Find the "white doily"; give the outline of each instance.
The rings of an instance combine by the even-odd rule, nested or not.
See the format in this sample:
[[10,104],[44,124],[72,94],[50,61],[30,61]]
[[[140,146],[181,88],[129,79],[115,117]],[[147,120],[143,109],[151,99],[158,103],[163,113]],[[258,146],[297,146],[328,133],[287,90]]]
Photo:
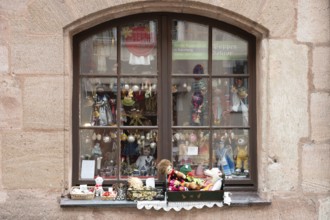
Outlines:
[[223,207],[223,202],[206,201],[198,202],[174,202],[158,201],[138,201],[137,204],[137,208],[140,209],[146,208],[145,209],[149,210],[153,208],[156,210],[164,209],[162,210],[168,211],[172,209],[176,211],[180,211],[181,209],[190,210],[193,208],[202,209],[200,208],[206,207],[210,208],[215,206],[222,207]]

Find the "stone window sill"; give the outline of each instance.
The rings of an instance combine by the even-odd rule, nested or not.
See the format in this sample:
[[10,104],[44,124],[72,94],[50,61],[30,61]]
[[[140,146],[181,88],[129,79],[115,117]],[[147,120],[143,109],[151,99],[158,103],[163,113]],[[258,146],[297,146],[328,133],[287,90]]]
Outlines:
[[[137,206],[137,202],[133,201],[105,201],[100,199],[100,197],[96,198],[92,200],[72,200],[68,198],[64,197],[66,198],[61,198],[60,202],[60,206],[64,208],[67,207],[132,207],[136,208]],[[230,206],[242,206],[263,205],[270,205],[271,201],[266,200],[260,197],[257,192],[232,192],[231,196],[231,201]]]

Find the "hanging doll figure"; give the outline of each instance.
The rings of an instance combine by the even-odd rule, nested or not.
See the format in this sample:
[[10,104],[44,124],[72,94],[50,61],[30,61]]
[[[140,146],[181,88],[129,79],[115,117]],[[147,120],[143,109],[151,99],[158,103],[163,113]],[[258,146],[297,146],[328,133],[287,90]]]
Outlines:
[[145,176],[154,175],[151,171],[155,169],[153,169],[154,162],[153,151],[150,145],[145,145],[142,150],[142,154],[138,157],[135,163],[139,171],[141,176]]
[[235,78],[234,84],[231,89],[232,95],[232,111],[237,112],[242,112],[242,123],[238,124],[241,125],[247,126],[248,124],[248,112],[247,101],[246,99],[248,95],[247,90],[244,86],[243,83],[244,82],[242,78]]
[[202,108],[203,104],[203,100],[204,98],[201,92],[199,91],[195,91],[192,97],[191,103],[192,101],[192,113],[191,118],[193,126],[194,125],[200,125],[201,123]]
[[99,125],[104,126],[112,124],[112,117],[111,110],[109,102],[109,97],[106,93],[103,86],[102,85],[98,85],[96,89],[96,94],[94,97],[94,110],[96,106],[98,108],[99,118]]

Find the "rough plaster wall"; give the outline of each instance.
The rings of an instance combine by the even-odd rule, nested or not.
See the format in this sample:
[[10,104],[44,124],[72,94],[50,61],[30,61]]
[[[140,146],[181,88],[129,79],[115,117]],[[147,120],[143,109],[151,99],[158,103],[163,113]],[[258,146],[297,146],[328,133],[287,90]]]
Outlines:
[[88,208],[60,209],[57,200],[65,183],[70,177],[70,123],[71,83],[70,42],[69,34],[82,30],[101,22],[128,14],[163,10],[168,11],[200,14],[229,22],[255,34],[260,38],[257,63],[258,73],[258,132],[258,151],[259,185],[260,191],[272,198],[272,205],[265,207],[253,207],[194,210],[179,212],[183,219],[212,219],[216,218],[238,219],[330,219],[330,173],[327,169],[330,165],[330,103],[330,84],[328,83],[330,75],[330,16],[328,0],[259,0],[255,1],[249,0],[203,0],[199,1],[183,0],[146,1],[140,0],[113,1],[101,0],[91,1],[85,0],[1,0],[0,5],[0,214],[0,219],[93,219],[97,218],[132,219],[144,219],[148,217],[156,219],[177,218],[177,212],[138,211],[130,208],[115,209],[111,208],[98,209]]

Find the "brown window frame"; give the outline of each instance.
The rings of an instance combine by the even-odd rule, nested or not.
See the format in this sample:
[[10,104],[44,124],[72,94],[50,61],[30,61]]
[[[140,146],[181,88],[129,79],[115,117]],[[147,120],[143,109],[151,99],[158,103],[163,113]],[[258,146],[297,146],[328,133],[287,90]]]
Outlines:
[[[216,78],[241,77],[247,77],[249,84],[248,92],[249,94],[249,126],[246,128],[249,129],[249,144],[250,148],[249,152],[250,168],[250,178],[245,180],[226,180],[226,188],[232,190],[251,190],[255,191],[257,187],[257,134],[256,93],[256,37],[248,32],[229,24],[216,20],[196,15],[172,13],[146,13],[142,14],[133,15],[122,18],[111,20],[81,32],[73,36],[73,64],[72,117],[72,185],[87,184],[94,184],[94,181],[83,181],[79,180],[79,150],[80,146],[79,135],[80,128],[79,115],[79,109],[80,83],[79,56],[80,58],[79,45],[80,42],[96,33],[111,27],[117,27],[118,30],[123,24],[138,20],[154,19],[158,20],[159,30],[157,50],[158,51],[157,64],[160,74],[157,75],[160,87],[157,92],[163,97],[158,97],[159,106],[171,106],[171,96],[162,94],[169,94],[171,82],[171,66],[172,62],[171,51],[171,20],[176,19],[184,20],[201,24],[208,25],[209,29],[208,69],[211,74],[212,71],[212,27],[225,31],[241,38],[248,42],[248,74],[236,74],[220,75]],[[157,156],[158,160],[165,158],[169,159],[172,155],[171,142],[172,134],[171,132],[172,128],[182,128],[179,126],[171,126],[171,116],[170,112],[163,108],[158,107],[159,122],[157,126],[160,138],[158,144],[160,147]],[[219,126],[219,129],[245,128],[247,127],[227,126]],[[117,47],[117,60],[120,60],[120,47]],[[114,181],[107,180],[102,184],[107,185],[111,185]],[[117,39],[121,39],[119,31],[117,31]],[[118,73],[120,73],[120,62],[118,62]],[[162,181],[162,177],[159,177],[159,185]],[[212,131],[212,125],[207,126]],[[123,77],[130,77],[128,73]],[[120,40],[116,43],[120,46]],[[184,127],[184,129],[190,129],[190,127]],[[94,76],[99,78],[99,75]]]

